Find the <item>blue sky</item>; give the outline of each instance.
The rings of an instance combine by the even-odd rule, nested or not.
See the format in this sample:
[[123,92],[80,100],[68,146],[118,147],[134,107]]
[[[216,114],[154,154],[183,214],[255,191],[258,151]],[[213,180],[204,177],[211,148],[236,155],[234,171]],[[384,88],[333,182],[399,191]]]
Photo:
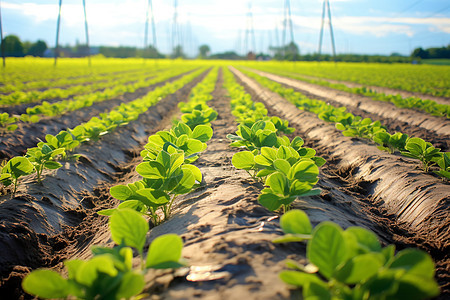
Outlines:
[[[330,0],[333,26],[337,53],[389,54],[393,52],[408,54],[416,47],[438,47],[450,44],[450,0]],[[266,50],[270,44],[277,45],[276,36],[282,39],[284,0],[221,0],[178,0],[177,22],[180,26],[181,40],[187,53],[193,55],[200,44],[208,44],[213,52],[232,50],[242,53],[246,50],[244,39],[249,2],[252,6],[256,51]],[[122,45],[143,47],[144,42],[144,29],[147,0],[86,0],[91,45]],[[35,41],[39,39],[45,40],[53,48],[55,41],[55,33],[58,8],[58,0],[3,0],[1,4],[2,22],[4,34],[16,34],[23,40]],[[323,0],[291,0],[292,17],[295,42],[300,46],[301,54],[317,52]],[[60,43],[65,45],[85,42],[82,0],[63,0]],[[172,44],[171,37],[174,0],[153,0],[156,28],[157,46],[163,52],[168,52]],[[331,43],[327,25],[324,32],[323,52],[331,53]],[[153,41],[150,28],[149,42]],[[247,49],[253,48],[251,41]]]

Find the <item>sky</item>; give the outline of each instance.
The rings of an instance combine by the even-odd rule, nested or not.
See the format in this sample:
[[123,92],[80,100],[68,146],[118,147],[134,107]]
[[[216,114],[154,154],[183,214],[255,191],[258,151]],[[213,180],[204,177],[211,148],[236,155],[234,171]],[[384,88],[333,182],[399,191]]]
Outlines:
[[[288,25],[284,36],[284,0],[178,0],[176,19],[177,30],[173,30],[174,18],[174,0],[152,0],[156,32],[156,46],[162,53],[168,53],[175,41],[181,43],[187,54],[191,56],[197,54],[199,45],[208,44],[212,53],[232,51],[242,54],[250,50],[267,53],[270,45],[275,46],[280,45],[284,39],[286,43],[292,41]],[[450,44],[450,0],[330,0],[331,17],[337,53],[379,54],[386,55],[396,52],[407,56],[416,48],[442,47]],[[130,46],[143,47],[147,6],[148,0],[85,0],[89,32],[90,45]],[[4,36],[10,34],[18,35],[22,41],[35,41],[39,39],[46,41],[50,48],[55,46],[58,0],[3,0],[1,4],[1,18]],[[323,0],[290,0],[294,41],[299,45],[301,54],[318,52]],[[60,45],[85,43],[84,11],[81,0],[63,0],[60,34]],[[332,53],[328,16],[326,16],[324,27],[322,53]],[[149,44],[153,44],[152,27],[149,21]],[[245,34],[253,22],[254,42],[251,33]],[[248,17],[251,7],[252,18]]]

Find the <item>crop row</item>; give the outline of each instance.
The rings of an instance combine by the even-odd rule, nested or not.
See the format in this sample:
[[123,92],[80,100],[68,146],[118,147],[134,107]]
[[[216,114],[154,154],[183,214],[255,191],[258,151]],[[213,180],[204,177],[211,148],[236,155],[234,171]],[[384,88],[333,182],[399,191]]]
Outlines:
[[344,84],[330,83],[329,81],[306,78],[301,76],[274,68],[258,68],[276,74],[281,75],[306,82],[355,94],[366,96],[376,101],[380,101],[389,102],[400,108],[408,108],[426,112],[434,116],[450,118],[450,105],[436,103],[435,101],[427,99],[424,100],[418,97],[406,97],[404,98],[399,94],[394,95],[377,92],[365,87],[349,87]]
[[184,76],[175,81],[159,87],[142,97],[125,104],[124,103],[108,112],[92,118],[86,122],[66,131],[61,131],[58,135],[54,136],[49,134],[45,136],[46,142],[41,142],[35,147],[28,149],[25,156],[19,156],[11,158],[8,162],[3,162],[0,168],[0,181],[6,186],[14,184],[14,194],[20,177],[26,175],[36,172],[38,183],[41,179],[40,175],[44,169],[59,169],[62,165],[55,160],[60,157],[64,158],[67,152],[71,151],[81,143],[79,142],[95,141],[104,135],[109,133],[119,126],[127,125],[131,121],[136,120],[140,114],[146,111],[153,105],[163,98],[173,93],[191,81],[205,70],[201,69]]
[[[434,264],[431,258],[426,252],[415,249],[402,250],[395,254],[395,245],[389,245],[383,248],[374,233],[361,227],[353,226],[343,230],[338,224],[328,221],[322,222],[313,229],[307,215],[302,210],[286,210],[297,197],[317,195],[321,190],[312,188],[318,181],[318,167],[325,163],[323,159],[315,156],[315,150],[301,147],[303,140],[297,136],[292,140],[291,145],[280,145],[277,141],[280,130],[272,130],[275,126],[262,127],[261,122],[268,123],[267,111],[262,103],[253,103],[250,97],[235,81],[232,74],[228,71],[225,76],[225,86],[229,92],[233,113],[241,124],[238,127],[237,136],[229,136],[234,142],[230,145],[248,149],[237,153],[233,156],[232,163],[236,168],[254,172],[252,178],[265,178],[264,183],[267,187],[262,190],[258,200],[262,205],[271,210],[282,208],[285,213],[281,218],[280,225],[286,235],[272,241],[278,243],[307,241],[306,253],[309,263],[305,265],[293,260],[286,260],[286,267],[293,269],[280,272],[280,278],[289,285],[302,288],[303,298],[308,299],[425,299],[439,294],[439,288],[434,279]],[[255,123],[249,128],[249,122]],[[287,121],[283,121],[287,129]]]
[[368,139],[377,143],[379,149],[392,153],[397,151],[404,156],[420,160],[424,171],[428,172],[429,168],[433,166],[437,166],[436,174],[445,178],[450,178],[450,153],[446,152],[440,152],[440,148],[435,148],[432,144],[419,138],[409,137],[405,134],[398,132],[392,134],[388,133],[385,127],[381,125],[380,121],[373,121],[369,118],[363,119],[346,111],[345,107],[336,107],[320,100],[314,99],[310,99],[300,93],[288,88],[283,87],[282,85],[266,78],[248,71],[243,72],[258,81],[262,85],[277,93],[294,104],[299,108],[314,113],[322,120],[335,123],[336,128],[343,131],[343,135]]
[[[355,82],[367,86],[376,86],[385,87],[436,96],[445,97],[450,97],[450,88],[449,90],[450,75],[448,67],[444,66],[422,65],[395,64],[353,63],[330,63],[324,62],[318,63],[298,62],[293,63],[285,62],[270,62],[263,65],[268,66],[272,66],[287,71],[315,77],[345,81]],[[257,66],[253,62],[250,66]]]
[[123,70],[122,68],[110,70],[109,72],[105,72],[105,70],[97,71],[94,73],[87,74],[86,76],[76,77],[71,77],[71,74],[67,74],[68,77],[58,78],[53,79],[55,80],[44,79],[32,81],[25,82],[19,81],[14,82],[14,84],[7,84],[0,87],[0,93],[4,94],[8,94],[14,92],[27,91],[41,89],[45,89],[57,87],[69,86],[86,83],[92,83],[92,82],[108,80],[112,76],[121,76],[131,73],[143,72],[147,72],[148,70],[142,68],[136,69]]
[[[156,226],[161,220],[157,211],[161,209],[165,219],[169,217],[170,208],[176,195],[188,193],[202,181],[201,171],[191,163],[198,158],[198,154],[206,149],[206,143],[213,135],[210,122],[217,116],[217,112],[211,115],[211,110],[205,102],[209,100],[217,79],[217,68],[193,89],[188,103],[180,106],[185,113],[179,122],[173,125],[169,131],[161,131],[149,137],[149,142],[141,153],[143,162],[136,167],[136,171],[142,176],[142,180],[126,185],[120,185],[110,188],[111,195],[123,201],[117,208],[101,211],[100,214],[110,216],[109,227],[113,241],[118,245],[114,248],[94,247],[92,250],[94,257],[86,261],[78,260],[71,260],[64,262],[69,274],[67,280],[54,271],[42,269],[31,272],[23,281],[23,289],[31,294],[44,298],[56,298],[72,296],[83,299],[88,298],[115,299],[130,298],[140,293],[145,285],[144,276],[148,269],[157,269],[176,268],[186,265],[181,256],[183,245],[181,238],[173,233],[158,237],[150,245],[145,262],[143,251],[149,226],[143,215],[148,215]],[[138,251],[139,267],[133,268],[133,256],[132,247]],[[192,123],[192,119],[185,116],[196,116],[196,124]],[[200,122],[200,116],[204,114],[209,115]]]
[[38,122],[40,116],[54,116],[61,115],[70,111],[74,111],[81,108],[88,107],[94,104],[94,103],[109,100],[127,93],[132,93],[141,88],[158,83],[162,82],[172,77],[177,76],[187,71],[191,70],[191,68],[178,68],[175,70],[171,69],[158,73],[158,75],[147,78],[141,78],[137,81],[133,83],[125,84],[128,80],[124,82],[112,82],[115,84],[110,88],[106,88],[105,90],[91,93],[86,95],[80,95],[68,100],[64,100],[52,103],[45,101],[41,104],[26,109],[26,114],[23,114],[19,117],[12,117],[5,113],[0,116],[0,131],[3,126],[6,131],[14,131],[17,127],[16,123],[20,120],[26,122]]
[[[0,81],[6,92],[10,90],[15,91],[15,86],[22,87],[20,86],[34,85],[34,82],[42,82],[47,81],[51,82],[56,81],[62,78],[69,79],[76,79],[86,77],[97,74],[103,74],[120,73],[126,71],[131,71],[139,69],[144,69],[153,64],[143,65],[142,59],[129,59],[123,60],[96,58],[92,58],[92,67],[88,66],[85,59],[60,59],[57,67],[53,66],[53,61],[48,59],[36,58],[10,58],[8,65],[2,72],[0,76]],[[160,61],[154,65],[170,65],[170,62]]]
[[60,99],[68,98],[68,97],[76,95],[87,94],[99,90],[112,87],[141,79],[145,76],[154,76],[153,73],[160,70],[157,69],[150,73],[138,71],[139,72],[123,75],[124,74],[109,76],[109,80],[93,83],[76,85],[65,88],[50,88],[43,91],[30,91],[26,92],[20,91],[5,95],[0,95],[0,105],[5,106],[15,105],[29,103],[39,102],[43,100]]

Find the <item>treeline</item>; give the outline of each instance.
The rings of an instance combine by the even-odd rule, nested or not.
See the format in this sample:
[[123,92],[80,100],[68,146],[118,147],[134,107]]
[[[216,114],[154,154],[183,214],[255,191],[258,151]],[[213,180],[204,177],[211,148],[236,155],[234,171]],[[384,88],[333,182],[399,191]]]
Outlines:
[[432,48],[424,49],[420,48],[416,48],[411,55],[413,58],[430,59],[450,59],[450,45],[446,46],[448,47]]
[[48,48],[46,42],[39,40],[34,43],[28,41],[22,42],[18,36],[12,35],[7,35],[1,42],[0,46],[4,52],[4,56],[17,57],[21,57],[29,55],[42,57]]

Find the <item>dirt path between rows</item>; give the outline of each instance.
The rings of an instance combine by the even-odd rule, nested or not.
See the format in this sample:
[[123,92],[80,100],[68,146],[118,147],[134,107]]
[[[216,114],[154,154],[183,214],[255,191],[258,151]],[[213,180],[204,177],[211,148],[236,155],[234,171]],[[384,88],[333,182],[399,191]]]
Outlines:
[[293,105],[278,95],[260,86],[253,80],[233,68],[234,73],[246,84],[246,88],[265,102],[267,107],[271,107],[278,116],[286,119],[300,131],[296,132],[314,143],[308,146],[327,154],[328,159],[334,161],[337,173],[347,173],[349,178],[360,185],[361,192],[366,194],[366,210],[372,213],[374,220],[378,219],[380,225],[399,242],[419,246],[429,252],[437,262],[439,282],[450,296],[449,272],[450,268],[450,234],[449,230],[450,218],[449,210],[450,198],[450,186],[439,179],[424,173],[416,167],[418,162],[382,152],[374,146],[368,145],[357,139],[345,137],[331,125],[317,118],[314,114],[299,110]]
[[317,96],[326,98],[337,102],[346,107],[352,106],[366,112],[376,114],[384,118],[397,120],[432,131],[443,137],[450,138],[450,120],[442,117],[435,117],[428,114],[408,109],[399,108],[391,103],[385,102],[375,101],[370,98],[315,85],[268,73],[256,70],[251,70],[256,73],[269,79],[288,85]]
[[205,76],[206,72],[175,93],[163,99],[134,121],[105,136],[97,142],[80,146],[76,151],[83,156],[78,162],[69,162],[56,171],[45,172],[42,185],[35,184],[34,174],[22,180],[15,197],[10,199],[11,195],[0,197],[0,294],[8,299],[15,299],[24,295],[19,284],[23,277],[33,269],[40,267],[50,267],[61,268],[63,260],[74,256],[85,258],[89,253],[90,245],[99,243],[106,244],[109,237],[106,224],[107,220],[96,215],[96,211],[114,206],[116,202],[109,194],[109,187],[115,184],[120,177],[134,169],[135,163],[133,159],[137,157],[145,144],[149,135],[156,132],[164,122],[170,122],[172,116],[177,109],[177,103],[187,98],[193,86]]
[[410,97],[417,97],[425,100],[427,99],[435,101],[436,103],[450,105],[450,97],[441,97],[413,92],[396,89],[386,87],[376,86],[370,86],[357,83],[353,82],[339,80],[335,80],[327,78],[313,76],[296,73],[290,73],[295,76],[297,75],[308,79],[317,80],[321,80],[329,82],[335,84],[343,84],[351,88],[360,88],[365,87],[379,93],[383,93],[389,95],[393,95],[400,94],[403,98]]

